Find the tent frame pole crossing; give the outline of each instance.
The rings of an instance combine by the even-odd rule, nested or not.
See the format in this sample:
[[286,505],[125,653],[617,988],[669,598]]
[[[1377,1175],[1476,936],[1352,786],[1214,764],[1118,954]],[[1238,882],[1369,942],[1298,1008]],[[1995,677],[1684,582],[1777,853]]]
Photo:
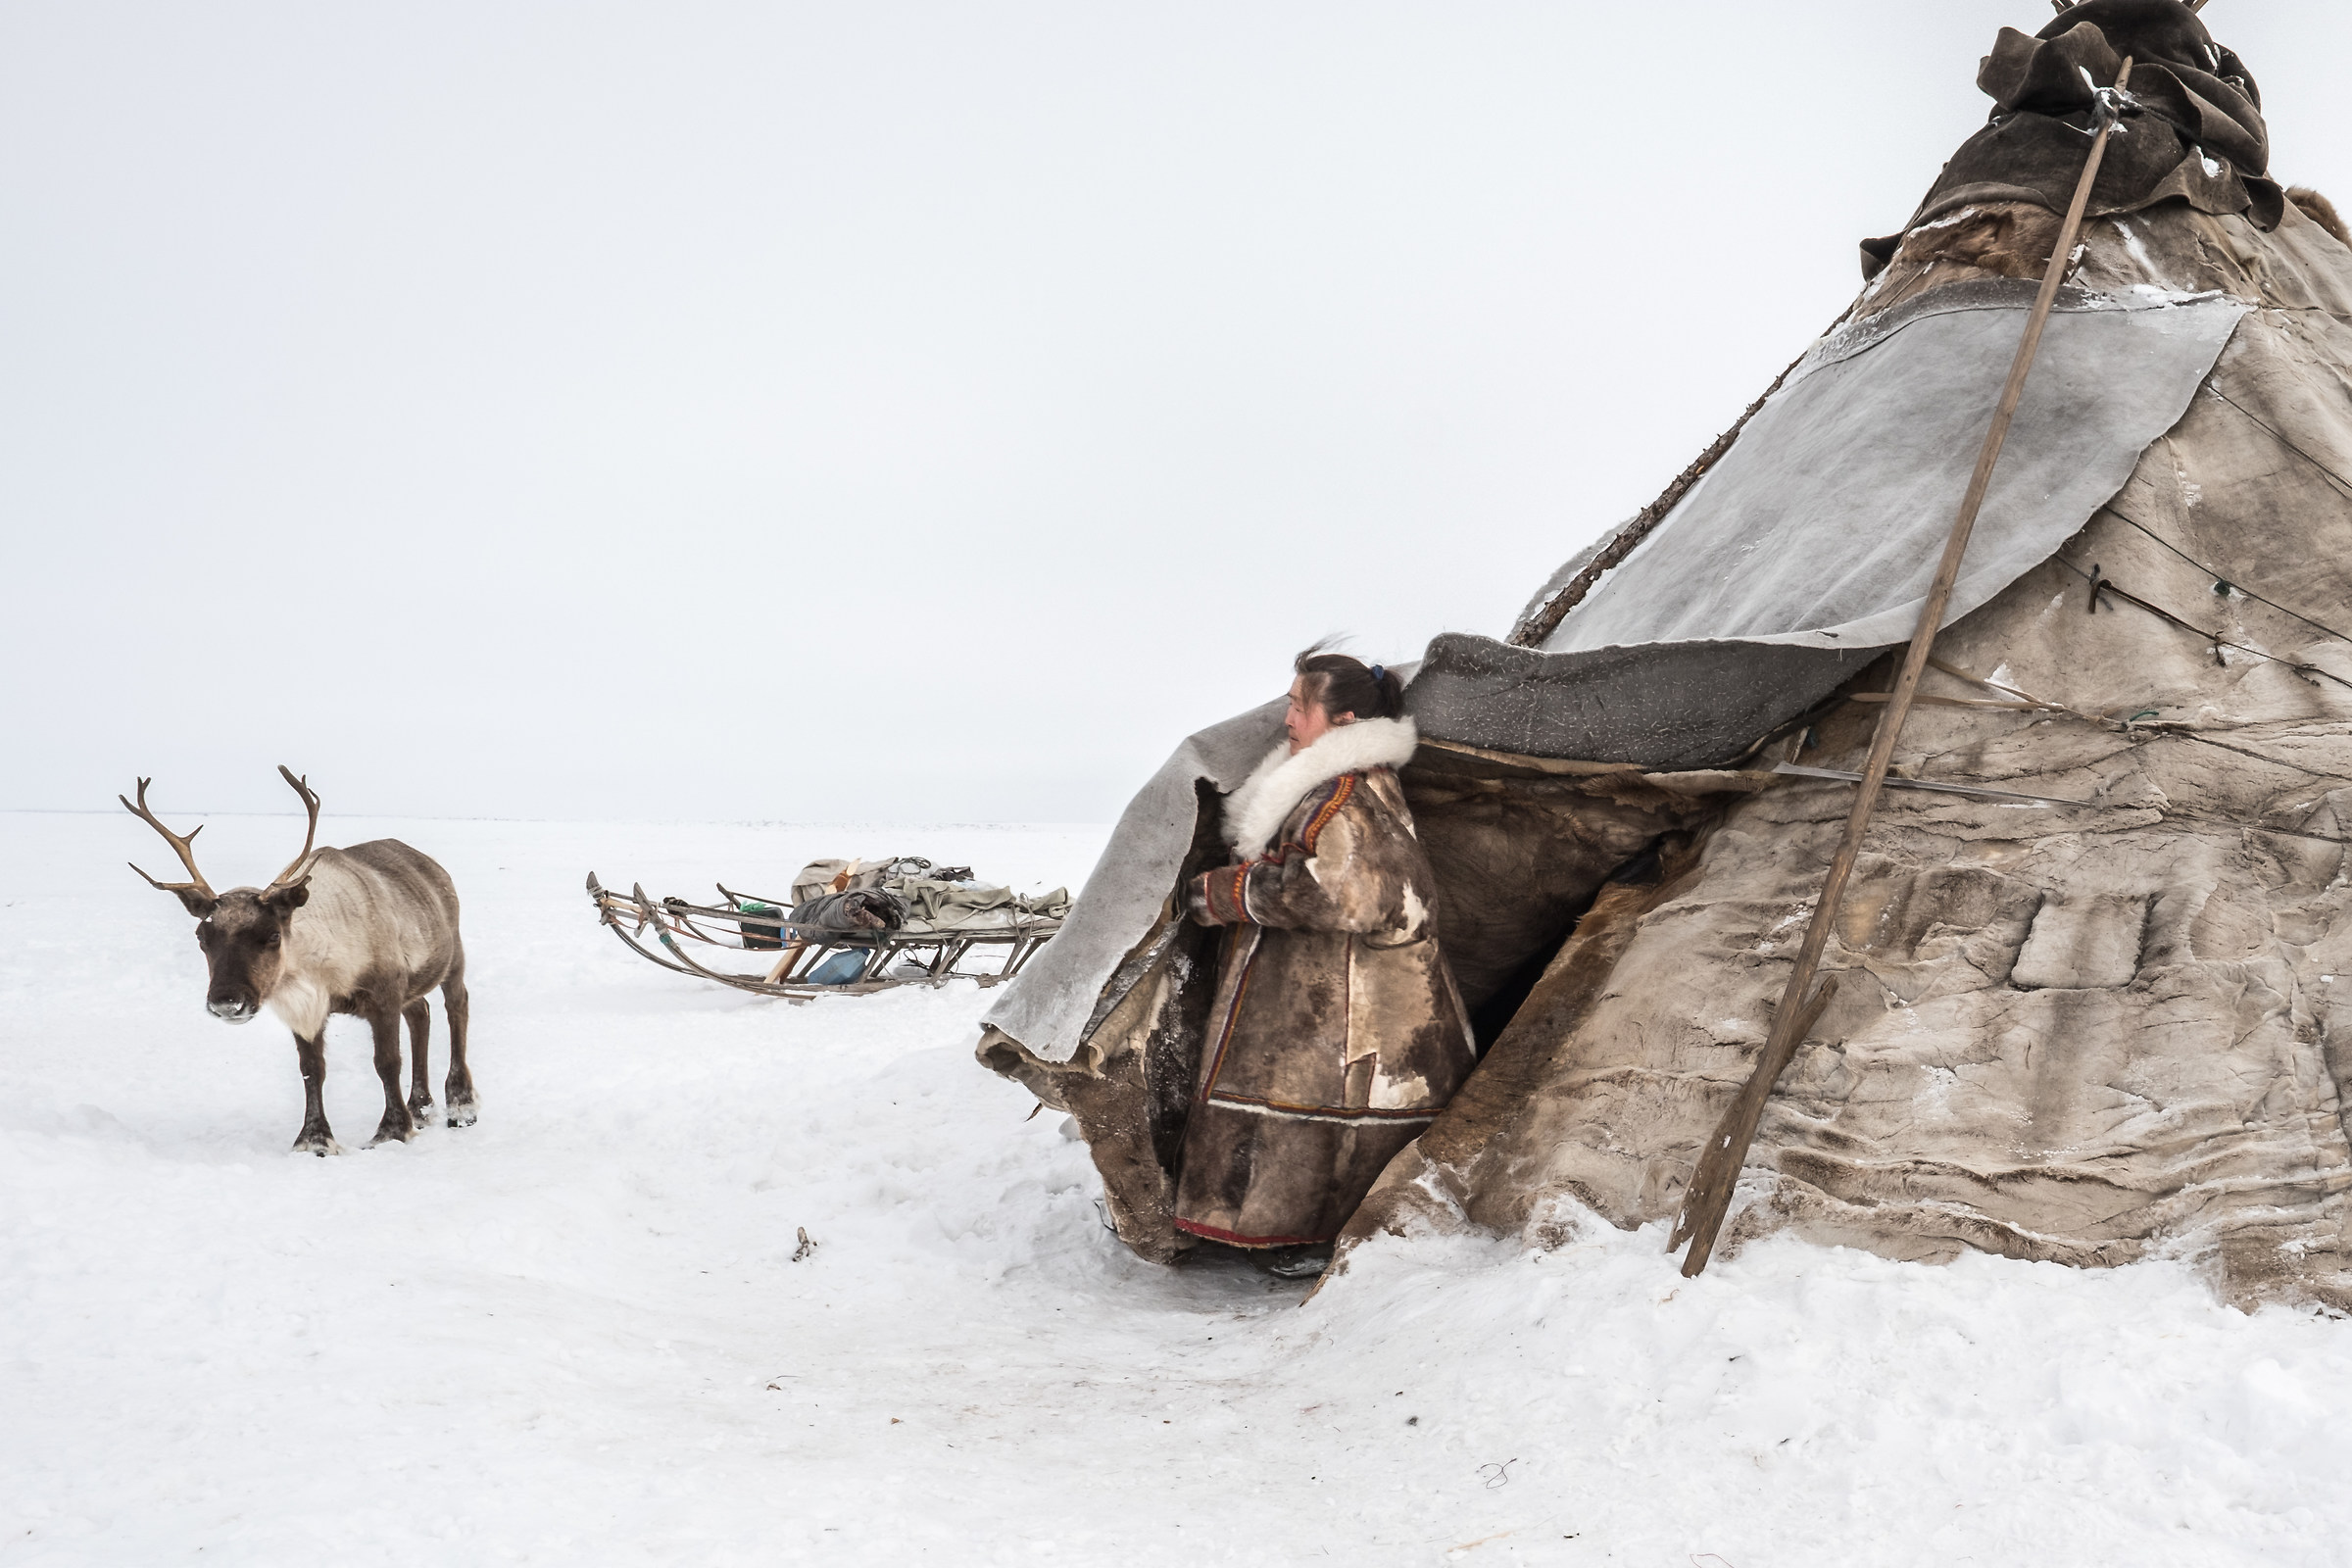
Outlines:
[[1693,1278],[1706,1267],[1769,1096],[1836,990],[1835,976],[1814,994],[1812,984],[1949,600],[1975,525],[2074,250],[2106,147],[2124,109],[2132,61],[2126,58],[2113,90],[2100,95],[2099,123],[1971,480],[1952,526],[1895,686],[1887,696],[1846,823],[1760,1058],[1746,1086],[1725,1113],[1700,1155],[1669,1245],[1669,1252],[1690,1244],[1680,1273]]

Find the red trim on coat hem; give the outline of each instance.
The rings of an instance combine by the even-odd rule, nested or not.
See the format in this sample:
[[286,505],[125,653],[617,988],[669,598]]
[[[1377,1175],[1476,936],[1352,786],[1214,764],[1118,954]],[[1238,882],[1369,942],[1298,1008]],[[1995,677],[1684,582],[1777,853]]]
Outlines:
[[1317,1237],[1250,1237],[1179,1217],[1172,1220],[1175,1228],[1188,1234],[1232,1246],[1246,1248],[1271,1248],[1293,1246],[1322,1245],[1336,1242],[1339,1233]]

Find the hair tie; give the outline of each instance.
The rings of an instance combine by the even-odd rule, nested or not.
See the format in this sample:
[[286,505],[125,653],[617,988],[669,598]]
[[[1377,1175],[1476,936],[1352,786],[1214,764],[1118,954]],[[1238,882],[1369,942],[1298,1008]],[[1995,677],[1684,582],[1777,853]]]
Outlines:
[[1377,662],[1370,666],[1371,677],[1376,684],[1384,681],[1386,673],[1385,668]]

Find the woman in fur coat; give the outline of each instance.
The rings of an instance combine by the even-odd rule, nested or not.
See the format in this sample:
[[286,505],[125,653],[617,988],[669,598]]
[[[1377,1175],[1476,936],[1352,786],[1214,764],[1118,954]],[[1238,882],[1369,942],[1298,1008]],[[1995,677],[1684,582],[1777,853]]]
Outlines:
[[1185,892],[1193,919],[1228,929],[1179,1171],[1175,1226],[1197,1238],[1259,1251],[1261,1264],[1287,1276],[1313,1274],[1329,1261],[1331,1244],[1388,1161],[1434,1119],[1468,1074],[1475,1058],[1467,1017],[1435,936],[1432,876],[1396,772],[1418,744],[1413,722],[1399,715],[1403,683],[1394,674],[1351,658],[1309,650],[1298,658],[1286,725],[1288,736],[1224,803],[1224,836],[1237,861],[1192,878]]

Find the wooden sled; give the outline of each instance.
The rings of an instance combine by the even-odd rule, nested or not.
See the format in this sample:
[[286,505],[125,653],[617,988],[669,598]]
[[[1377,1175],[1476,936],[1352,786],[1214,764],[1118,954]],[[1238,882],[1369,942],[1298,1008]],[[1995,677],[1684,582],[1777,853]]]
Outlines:
[[[676,898],[651,899],[638,884],[625,895],[605,888],[592,870],[585,885],[602,922],[628,948],[662,967],[757,994],[803,1002],[820,996],[862,995],[911,985],[937,987],[958,978],[989,987],[1012,978],[1060,925],[1060,919],[1028,914],[982,926],[924,930],[842,930],[796,924],[785,917],[791,902],[737,894],[719,885],[720,906],[697,906]],[[706,951],[745,951],[774,955],[763,971],[745,973],[710,966],[695,956]],[[863,955],[857,979],[845,983],[821,984],[808,977],[836,954]],[[1001,960],[985,971],[963,967],[968,957],[1002,953]],[[649,933],[659,942],[659,951],[645,942]]]

